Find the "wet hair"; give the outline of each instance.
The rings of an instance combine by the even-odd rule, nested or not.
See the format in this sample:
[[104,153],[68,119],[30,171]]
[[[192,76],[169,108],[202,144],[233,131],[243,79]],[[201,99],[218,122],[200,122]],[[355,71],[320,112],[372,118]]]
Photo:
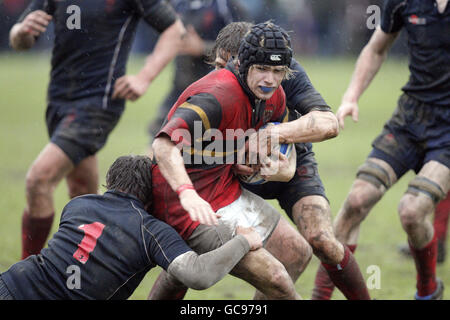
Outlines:
[[247,22],[233,22],[222,28],[218,35],[216,39],[215,44],[208,56],[208,62],[213,64],[216,58],[217,50],[219,53],[220,57],[226,60],[223,53],[229,53],[233,56],[237,56],[241,41],[249,31],[254,24]]
[[122,156],[116,159],[109,169],[106,175],[106,188],[109,190],[116,190],[130,194],[136,197],[146,205],[150,203],[152,199],[152,183],[151,170],[152,162],[150,158],[146,156],[130,155],[126,156]]

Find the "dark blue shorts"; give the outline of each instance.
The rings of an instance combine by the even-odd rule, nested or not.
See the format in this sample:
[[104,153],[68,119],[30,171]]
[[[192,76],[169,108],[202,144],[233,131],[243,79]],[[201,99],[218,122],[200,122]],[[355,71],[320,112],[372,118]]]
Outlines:
[[123,107],[110,107],[106,109],[102,109],[101,99],[96,98],[94,99],[86,99],[74,101],[66,101],[60,102],[50,101],[47,108],[46,115],[46,121],[48,132],[51,142],[59,146],[67,155],[75,165],[87,157],[96,154],[105,144],[108,136],[117,124],[123,111]]
[[322,196],[327,200],[324,187],[319,175],[317,165],[312,148],[310,143],[306,144],[300,143],[302,144],[296,144],[297,160],[297,169],[293,178],[288,182],[270,182],[259,185],[251,185],[240,182],[243,187],[265,199],[277,199],[281,207],[292,220],[292,209],[296,202],[302,198],[307,196],[316,195]]
[[382,133],[373,141],[372,145],[373,149],[368,156],[383,160],[389,164],[394,170],[398,179],[409,170],[414,170],[417,174],[424,164],[432,160],[436,161],[450,168],[450,106],[443,106],[429,105],[421,102],[403,93],[398,102],[398,106],[392,116],[384,126]]

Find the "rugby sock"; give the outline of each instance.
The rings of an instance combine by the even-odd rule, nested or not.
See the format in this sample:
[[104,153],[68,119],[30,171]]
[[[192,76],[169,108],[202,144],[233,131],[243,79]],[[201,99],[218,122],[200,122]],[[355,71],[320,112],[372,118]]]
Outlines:
[[[314,300],[330,300],[335,286],[331,280],[326,269],[320,264],[316,275],[315,282],[315,286],[314,286],[311,299]],[[350,251],[353,253],[355,252],[357,245],[347,245]]]
[[434,223],[433,223],[436,236],[439,242],[445,242],[447,235],[448,222],[449,218],[450,210],[450,193],[448,193],[446,198],[439,203],[436,207],[435,212]]
[[47,217],[42,218],[38,217],[32,217],[26,209],[25,209],[23,213],[22,220],[22,259],[26,259],[29,255],[38,254],[44,246],[52,226],[53,221],[54,217],[54,213]]
[[363,277],[355,258],[348,247],[344,246],[345,250],[343,260],[337,265],[331,265],[323,263],[321,264],[326,270],[330,278],[335,285],[344,295],[349,300],[370,300],[370,296]]
[[412,246],[409,241],[410,250],[415,262],[417,273],[417,294],[422,297],[427,296],[431,294],[435,291],[437,286],[435,274],[436,269],[437,255],[437,241],[436,234],[434,234],[433,239],[425,247],[421,249],[417,249]]

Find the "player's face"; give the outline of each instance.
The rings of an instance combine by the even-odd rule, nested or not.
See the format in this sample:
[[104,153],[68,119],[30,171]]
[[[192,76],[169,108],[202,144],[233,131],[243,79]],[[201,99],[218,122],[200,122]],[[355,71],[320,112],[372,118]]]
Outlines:
[[274,92],[280,85],[285,76],[286,70],[284,66],[257,65],[252,65],[249,69],[247,79],[247,84],[250,90],[254,93],[256,97],[262,100],[266,100],[270,99]]
[[227,61],[231,58],[231,54],[223,51],[220,51],[220,49],[216,51],[215,65],[215,69],[218,70],[225,68]]

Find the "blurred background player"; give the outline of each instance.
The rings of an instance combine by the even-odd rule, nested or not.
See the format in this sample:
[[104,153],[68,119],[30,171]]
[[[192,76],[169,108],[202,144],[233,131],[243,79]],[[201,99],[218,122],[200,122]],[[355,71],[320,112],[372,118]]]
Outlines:
[[46,248],[39,253],[17,263],[0,275],[0,300],[67,300],[80,299],[93,300],[126,299],[132,294],[148,271],[158,265],[188,286],[199,290],[206,289],[224,277],[248,251],[260,248],[263,244],[259,235],[255,230],[238,227],[234,238],[215,250],[199,256],[189,248],[174,229],[146,212],[151,206],[152,197],[151,160],[145,156],[121,156],[113,163],[107,173],[106,180],[107,192],[103,195],[85,195],[72,200],[63,209],[60,226]]
[[247,12],[238,0],[172,0],[171,3],[176,11],[180,16],[187,30],[180,53],[175,59],[175,68],[172,80],[172,88],[161,105],[155,118],[149,126],[149,133],[152,140],[159,131],[169,111],[175,103],[183,91],[190,85],[211,71],[212,67],[206,63],[205,59],[212,49],[214,42],[219,31],[230,22],[238,20],[245,20],[248,16]]
[[[390,120],[386,123],[382,132],[372,143],[373,149],[366,161],[358,170],[356,179],[334,223],[336,236],[355,251],[361,222],[389,188],[409,170],[413,170],[418,174],[409,184],[406,192],[400,201],[398,208],[401,224],[407,234],[409,246],[416,265],[417,275],[417,292],[414,298],[419,300],[442,299],[443,293],[443,282],[436,277],[437,239],[429,218],[438,203],[446,197],[450,186],[450,39],[446,30],[450,30],[450,7],[447,0],[427,1],[413,0],[409,1],[395,0],[387,0],[384,6],[381,23],[359,56],[352,79],[337,112],[338,119],[342,128],[345,117],[351,115],[354,121],[358,120],[358,100],[370,83],[386,58],[387,52],[403,27],[407,31],[408,41],[410,80],[402,89],[403,93],[398,102],[398,106]],[[331,297],[333,287],[323,269],[319,268],[316,278],[314,293],[314,299],[327,299]]]
[[[26,191],[27,205],[23,213],[22,224],[22,258],[40,252],[49,234],[54,216],[53,191],[62,179],[66,178],[70,197],[88,193],[97,193],[98,183],[98,174],[96,154],[104,145],[110,132],[114,129],[124,109],[125,99],[135,100],[143,94],[153,79],[177,54],[185,29],[171,6],[164,1],[154,0],[129,1],[121,0],[114,1],[104,0],[82,1],[77,6],[60,1],[33,0],[10,32],[10,44],[16,50],[24,50],[33,47],[37,39],[47,28],[50,22],[54,22],[55,39],[52,56],[51,78],[48,90],[46,121],[50,140],[30,167],[26,179]],[[139,74],[134,76],[124,76],[127,61],[135,29],[139,19],[143,19],[162,34],[153,53],[149,56]]]
[[[283,126],[287,129],[284,135],[291,142],[296,142],[297,160],[297,169],[294,178],[287,182],[271,182],[261,185],[251,185],[241,182],[242,186],[265,199],[277,199],[281,206],[296,225],[311,246],[315,255],[326,265],[335,282],[348,299],[360,299],[368,296],[360,270],[350,252],[344,248],[334,236],[331,223],[331,213],[312,148],[311,142],[319,142],[338,136],[338,121],[322,97],[313,86],[302,66],[293,58],[289,68],[295,71],[293,78],[282,81],[282,86],[286,94],[286,104],[289,109],[289,123],[277,126],[283,133]],[[251,27],[251,23],[237,22],[227,26],[219,33],[214,50],[215,55],[210,57],[217,69],[224,68],[228,60],[237,53],[241,40]],[[252,174],[243,165],[236,165],[236,173],[245,174]],[[278,258],[286,252],[277,252],[275,246],[271,252]],[[283,242],[272,235],[267,247],[270,251],[270,241]],[[291,271],[298,279],[303,269]],[[284,233],[284,229],[280,228],[277,233],[282,240]]]

